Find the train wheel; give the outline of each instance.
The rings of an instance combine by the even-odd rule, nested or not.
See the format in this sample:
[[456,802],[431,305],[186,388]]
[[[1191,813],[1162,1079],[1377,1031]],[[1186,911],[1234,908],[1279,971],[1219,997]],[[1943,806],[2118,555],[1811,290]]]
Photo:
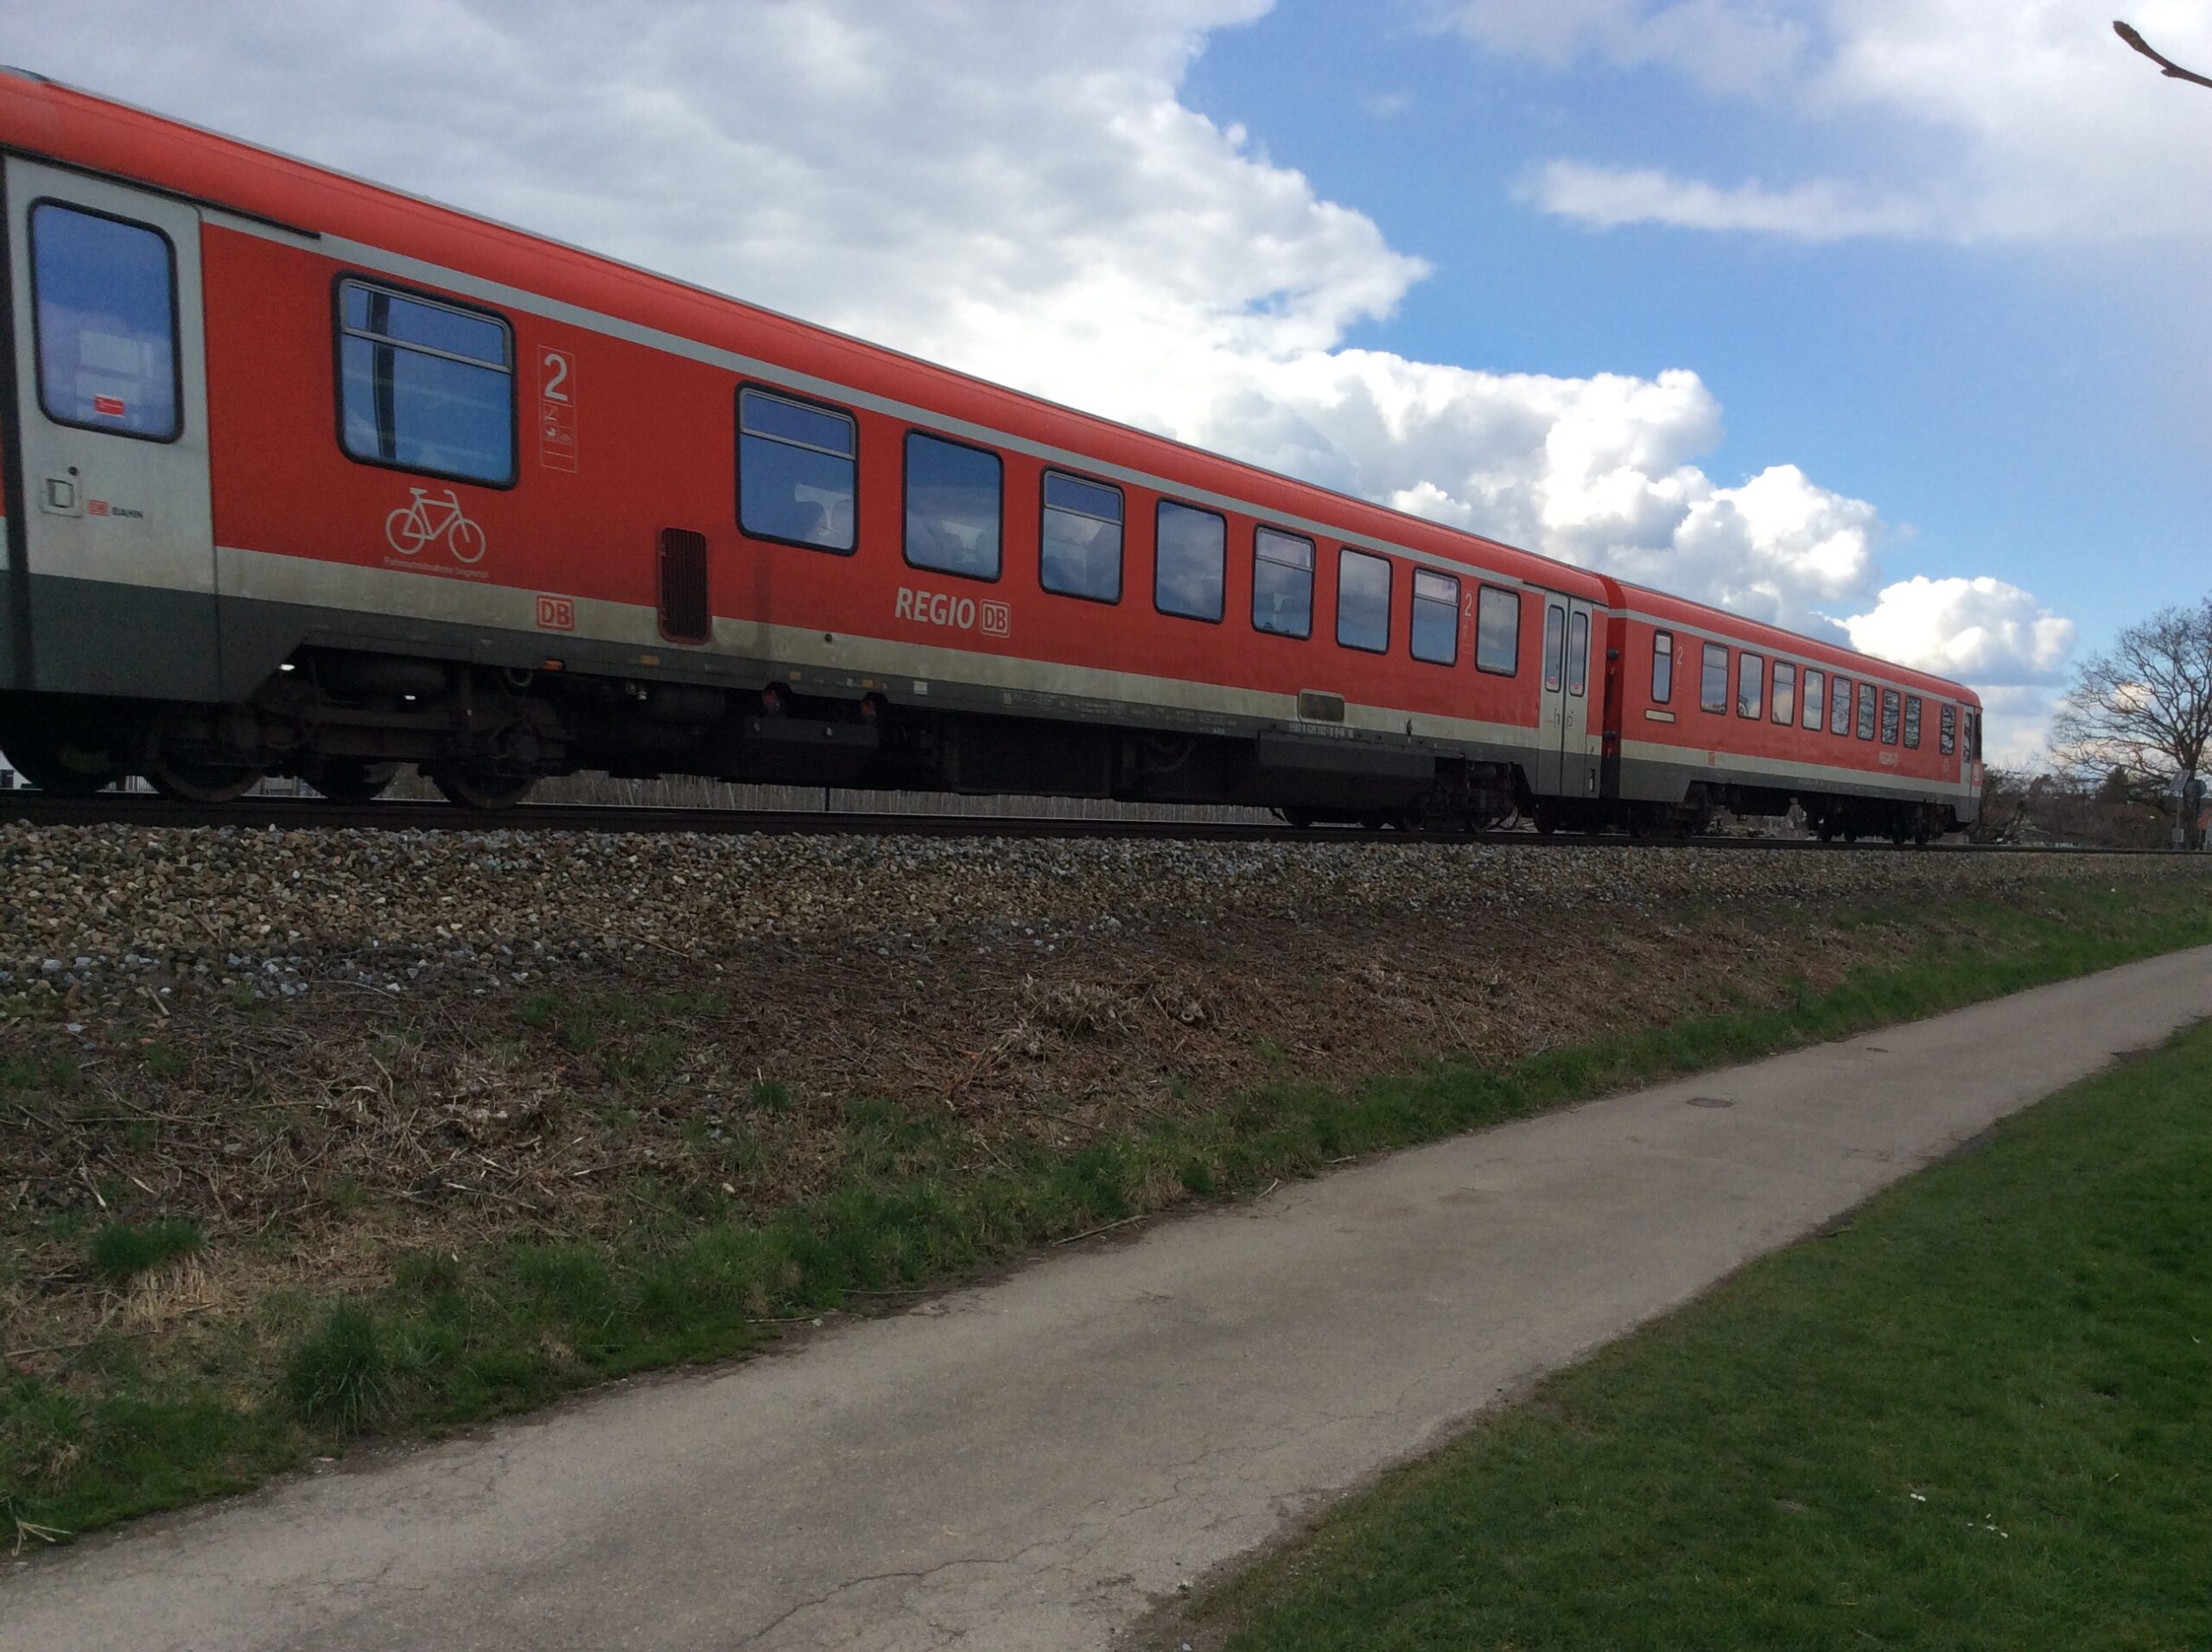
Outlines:
[[0,731],[0,746],[14,770],[40,791],[59,796],[89,797],[122,779],[125,769],[110,746],[79,731],[52,727],[38,730],[16,727]]
[[170,799],[207,804],[227,803],[243,795],[264,777],[263,769],[240,768],[181,759],[156,750],[144,763],[144,775],[158,793]]
[[395,764],[349,757],[323,757],[315,759],[302,768],[302,777],[323,799],[341,804],[360,804],[374,800],[391,785],[397,771]]
[[243,795],[265,776],[262,766],[216,763],[189,754],[193,742],[188,737],[181,751],[175,737],[180,726],[190,727],[186,715],[172,708],[157,715],[147,733],[140,770],[159,794],[175,800],[207,804],[227,803]]
[[521,801],[534,785],[534,777],[504,774],[482,763],[463,760],[423,766],[423,772],[448,801],[465,807],[484,810],[500,810]]

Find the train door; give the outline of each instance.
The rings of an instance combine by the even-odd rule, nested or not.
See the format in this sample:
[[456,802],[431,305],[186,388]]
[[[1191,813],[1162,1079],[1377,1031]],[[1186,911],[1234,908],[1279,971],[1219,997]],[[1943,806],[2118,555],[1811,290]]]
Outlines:
[[9,602],[14,614],[12,673],[16,685],[52,691],[213,701],[218,694],[216,606],[197,210],[177,200],[10,157],[5,163],[4,195],[15,378],[13,467],[22,480],[22,512],[10,536]]
[[1539,796],[1555,796],[1559,793],[1565,730],[1567,720],[1566,683],[1566,641],[1568,613],[1573,600],[1558,594],[1542,591],[1543,620],[1541,660],[1541,694],[1537,759],[1534,786]]
[[1592,731],[1593,719],[1602,725],[1603,677],[1600,660],[1602,639],[1597,612],[1587,601],[1572,600],[1568,612],[1566,654],[1565,713],[1562,731],[1560,793],[1569,797],[1594,798],[1599,795],[1601,738]]
[[1575,797],[1596,797],[1599,775],[1599,740],[1590,731],[1592,706],[1603,686],[1592,677],[1594,609],[1589,602],[1548,591],[1543,593],[1543,636],[1541,660],[1541,706],[1535,789],[1541,796]]

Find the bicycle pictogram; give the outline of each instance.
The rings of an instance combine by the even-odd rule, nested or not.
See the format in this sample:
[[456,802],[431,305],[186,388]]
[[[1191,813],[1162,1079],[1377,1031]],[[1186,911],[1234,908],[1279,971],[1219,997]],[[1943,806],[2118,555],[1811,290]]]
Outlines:
[[455,490],[448,489],[442,499],[433,499],[423,487],[411,488],[411,505],[393,510],[384,524],[388,542],[400,555],[412,556],[442,537],[456,562],[471,565],[481,559],[488,545],[483,527],[466,516]]

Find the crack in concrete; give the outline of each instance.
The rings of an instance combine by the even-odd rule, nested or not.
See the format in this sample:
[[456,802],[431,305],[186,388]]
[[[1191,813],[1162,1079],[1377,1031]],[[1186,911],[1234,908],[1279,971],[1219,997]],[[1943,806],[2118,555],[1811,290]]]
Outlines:
[[802,1613],[827,1606],[842,1596],[877,1584],[891,1582],[922,1583],[942,1573],[963,1566],[1001,1566],[1011,1562],[985,1556],[982,1558],[955,1558],[917,1570],[892,1571],[844,1579],[821,1593],[792,1604],[761,1627],[732,1645],[735,1648],[755,1646]]

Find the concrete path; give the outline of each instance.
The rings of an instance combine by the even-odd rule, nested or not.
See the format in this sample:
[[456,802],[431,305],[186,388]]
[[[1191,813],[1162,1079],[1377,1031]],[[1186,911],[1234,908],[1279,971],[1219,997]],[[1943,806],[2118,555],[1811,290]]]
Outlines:
[[1273,1538],[1317,1501],[1425,1446],[1493,1398],[1684,1300],[1748,1259],[1802,1235],[2018,1109],[2212,1012],[2212,949],[2202,949],[1862,1038],[1464,1137],[1284,1189],[1253,1205],[1160,1224],[1133,1242],[1071,1252],[895,1318],[843,1326],[792,1355],[607,1394],[550,1415],[359,1470],[329,1472],[12,1566],[0,1585],[0,1645],[7,1649],[460,1648],[1088,1649],[1108,1645],[1161,1593]]

